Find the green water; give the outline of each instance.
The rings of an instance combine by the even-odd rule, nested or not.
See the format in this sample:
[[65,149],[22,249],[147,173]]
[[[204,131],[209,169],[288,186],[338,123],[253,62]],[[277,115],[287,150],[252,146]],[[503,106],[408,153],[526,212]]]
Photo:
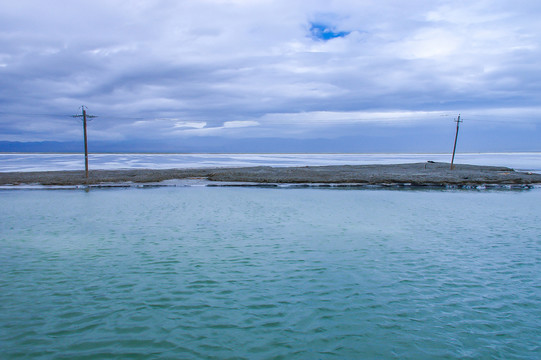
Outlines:
[[0,190],[0,359],[537,359],[541,358],[541,190],[519,191],[408,191],[229,188],[173,188],[104,190]]

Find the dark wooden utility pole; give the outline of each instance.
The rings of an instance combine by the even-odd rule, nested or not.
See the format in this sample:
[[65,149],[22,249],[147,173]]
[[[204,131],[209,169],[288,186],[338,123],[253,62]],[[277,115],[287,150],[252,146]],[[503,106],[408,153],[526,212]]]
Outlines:
[[450,169],[453,170],[454,166],[454,161],[456,149],[458,135],[459,129],[459,125],[462,120],[460,120],[460,113],[455,121],[457,124],[453,150],[451,165]]
[[89,174],[88,163],[88,156],[87,135],[87,118],[91,119],[97,117],[92,115],[87,115],[86,110],[86,109],[85,105],[81,106],[82,111],[82,115],[73,115],[73,117],[81,118],[82,116],[83,122],[84,139],[85,161],[85,176],[87,179]]

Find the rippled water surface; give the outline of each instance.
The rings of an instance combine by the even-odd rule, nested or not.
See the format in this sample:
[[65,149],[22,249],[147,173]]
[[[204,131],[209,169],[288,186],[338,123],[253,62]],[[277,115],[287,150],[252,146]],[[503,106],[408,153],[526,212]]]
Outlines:
[[2,359],[229,359],[541,359],[541,190],[519,191],[419,191],[223,188],[179,188],[83,190],[13,190],[0,192],[0,346]]

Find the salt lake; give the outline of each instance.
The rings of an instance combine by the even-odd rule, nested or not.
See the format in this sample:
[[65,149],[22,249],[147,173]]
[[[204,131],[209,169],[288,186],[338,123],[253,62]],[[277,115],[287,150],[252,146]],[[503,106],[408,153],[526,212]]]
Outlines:
[[[49,190],[20,187],[0,191],[0,347],[3,359],[469,359],[539,359],[541,353],[541,189],[517,190],[419,190],[312,188],[276,188],[184,186],[180,187]],[[93,154],[90,162],[94,168],[148,168],[268,165],[278,166],[448,161],[445,155],[411,154],[235,154]],[[81,154],[0,154],[0,171],[65,170],[81,168]],[[458,162],[505,166],[540,171],[540,153],[472,154],[457,157]]]
[[371,190],[168,187],[140,189],[42,190],[0,190],[0,347],[4,359],[324,359],[539,359],[541,352],[541,189],[507,191],[445,190]]

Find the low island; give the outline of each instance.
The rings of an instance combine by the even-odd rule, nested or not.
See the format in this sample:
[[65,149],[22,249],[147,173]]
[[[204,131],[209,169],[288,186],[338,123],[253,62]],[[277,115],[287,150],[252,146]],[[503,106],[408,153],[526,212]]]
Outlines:
[[92,170],[86,179],[84,171],[5,172],[0,173],[0,186],[33,185],[56,186],[127,186],[131,184],[158,184],[173,180],[201,180],[211,184],[248,185],[297,184],[339,184],[347,186],[364,186],[368,185],[385,186],[432,186],[445,187],[454,186],[463,187],[489,185],[515,186],[522,185],[527,187],[541,184],[541,174],[517,171],[506,167],[484,166],[457,164],[452,170],[449,163],[429,162],[419,163],[380,165],[346,165],[291,167],[271,167],[267,166],[234,168],[178,169],[158,169]]

